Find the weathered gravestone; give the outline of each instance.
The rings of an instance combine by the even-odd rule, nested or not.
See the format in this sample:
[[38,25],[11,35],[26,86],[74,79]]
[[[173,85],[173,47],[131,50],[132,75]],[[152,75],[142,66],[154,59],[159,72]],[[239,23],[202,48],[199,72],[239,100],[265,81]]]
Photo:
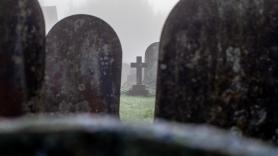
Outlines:
[[142,82],[143,74],[143,68],[146,68],[146,63],[143,63],[142,61],[142,57],[137,57],[137,59],[136,63],[131,63],[131,68],[135,68],[136,70],[136,76],[137,80],[136,85],[133,85],[131,89],[128,91],[128,95],[135,96],[148,96],[148,89],[147,91],[145,84],[144,86]]
[[131,82],[129,76],[130,78],[130,73],[131,69],[129,64],[127,63],[123,63],[122,66],[122,72],[121,87],[121,92],[122,94],[127,92],[130,88],[133,83],[134,85],[134,82]]
[[129,76],[130,69],[131,69],[129,64],[127,63],[122,63],[122,74],[121,78],[122,76],[121,80],[121,84],[122,86],[120,87],[123,87],[127,80],[128,74]]
[[158,56],[159,52],[159,42],[158,42],[151,44],[147,49],[145,55],[145,59],[146,67],[144,71],[144,80],[143,82],[147,87],[150,92],[154,93],[155,89],[156,91],[157,73]]
[[5,117],[14,117],[19,116],[25,113],[25,110],[33,111],[33,106],[27,106],[26,102],[32,99],[32,97],[36,96],[42,84],[44,72],[44,60],[45,30],[44,21],[41,9],[37,1],[35,0],[0,0],[0,35],[1,33],[0,42],[0,116]]
[[176,6],[169,17],[165,25],[161,39],[160,48],[157,95],[156,112],[156,118],[162,118],[181,122],[198,123],[206,123],[218,126],[224,128],[237,130],[245,135],[273,141],[277,142],[278,115],[277,111],[278,107],[278,21],[278,1],[269,0],[182,0]]
[[119,102],[121,79],[121,74],[122,52],[121,45],[116,33],[114,31],[109,25],[100,19],[93,16],[85,15],[75,15],[66,18],[56,24],[47,36],[46,47],[46,82],[44,87],[45,93],[44,105],[39,110],[43,112],[60,113],[77,113],[81,112],[100,113],[110,113],[108,114],[118,115],[119,111]]
[[[125,80],[122,84],[122,88],[121,89],[122,95],[127,94],[134,85],[135,83],[136,85],[137,78],[136,73],[137,73],[135,68],[132,68],[131,69],[130,64],[128,64],[128,68],[125,69],[127,73],[126,78],[126,82]],[[124,70],[123,67],[122,70]]]
[[57,117],[45,118],[35,117],[31,119],[23,119],[15,121],[4,121],[0,122],[0,154],[4,156],[39,156],[43,155],[50,156],[109,156],[183,156],[278,156],[278,150],[270,146],[264,145],[256,141],[238,137],[219,130],[202,126],[192,126],[188,125],[184,126],[175,124],[161,123],[154,125],[125,125],[117,121],[95,117],[91,118],[87,117],[79,117],[75,118],[69,117]]

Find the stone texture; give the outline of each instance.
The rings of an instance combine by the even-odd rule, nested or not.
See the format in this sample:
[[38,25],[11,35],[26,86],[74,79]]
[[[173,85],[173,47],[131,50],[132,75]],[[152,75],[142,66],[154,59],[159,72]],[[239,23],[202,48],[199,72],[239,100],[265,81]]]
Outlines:
[[276,110],[278,109],[278,63],[278,2],[273,0],[181,0],[174,9],[166,22],[161,39],[159,62],[158,81],[158,90],[156,109],[156,117],[175,121],[191,123],[205,123],[215,125],[223,128],[235,130],[245,135],[259,138],[265,140],[277,142],[278,114]]
[[43,112],[74,113],[86,112],[95,113],[107,113],[115,115],[119,115],[119,102],[121,79],[121,74],[122,52],[121,45],[116,33],[114,31],[109,25],[100,19],[93,16],[85,15],[75,15],[66,18],[56,24],[47,36],[46,51],[47,58],[46,63],[46,82],[44,88],[45,92],[44,105],[39,109]]
[[0,0],[0,32],[1,36],[0,41],[0,104],[1,102],[0,111],[0,116],[5,117],[15,117],[26,113],[25,110],[34,111],[32,104],[27,106],[26,102],[38,95],[38,91],[41,87],[44,73],[44,63],[45,55],[44,51],[45,41],[45,28],[44,21],[41,9],[37,1],[35,0]]
[[155,94],[157,78],[157,67],[158,63],[159,47],[159,42],[158,42],[151,44],[147,49],[145,55],[145,62],[147,65],[144,71],[144,79],[143,84],[147,86],[148,90],[153,94]]
[[237,137],[231,134],[212,128],[201,126],[197,126],[189,125],[185,126],[165,123],[158,123],[155,125],[126,125],[114,120],[95,117],[90,118],[85,116],[75,117],[59,117],[36,117],[29,119],[28,118],[15,121],[4,121],[0,122],[0,154],[7,156],[39,156],[43,155],[52,156],[62,155],[71,156],[109,156],[113,155],[118,156],[205,156],[277,156],[278,150],[272,147],[264,145],[256,141]]

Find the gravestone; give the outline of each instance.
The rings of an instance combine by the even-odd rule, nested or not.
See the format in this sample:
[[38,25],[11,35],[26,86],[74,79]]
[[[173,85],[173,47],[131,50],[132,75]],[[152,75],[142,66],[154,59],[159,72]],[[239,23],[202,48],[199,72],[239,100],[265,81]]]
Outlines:
[[44,20],[40,6],[36,0],[1,0],[0,3],[1,8],[0,11],[0,35],[1,33],[0,42],[0,104],[1,102],[0,113],[0,117],[15,117],[24,114],[27,110],[32,112],[34,110],[32,105],[26,105],[27,101],[31,101],[33,97],[37,96],[42,84],[44,72],[44,61],[45,31]]
[[130,69],[130,65],[127,63],[122,63],[122,74],[121,78],[122,76],[121,83],[123,86],[124,84],[127,80],[127,78],[129,74]]
[[128,88],[127,87],[127,82],[130,70],[131,69],[129,64],[127,63],[123,63],[122,66],[122,74],[121,78],[122,76],[121,81],[121,92],[125,92],[123,91],[130,89]]
[[122,52],[120,41],[113,29],[106,23],[97,17],[86,15],[75,15],[66,18],[56,24],[47,36],[46,49],[46,82],[44,87],[45,93],[44,104],[39,110],[43,112],[60,113],[79,113],[83,112],[98,113],[107,113],[118,116],[119,114],[119,102],[121,79],[121,74]]
[[180,122],[193,123],[205,123],[228,129],[231,129],[248,136],[256,137],[262,139],[277,142],[278,114],[276,110],[278,109],[278,54],[278,2],[273,0],[249,1],[241,0],[237,1],[231,0],[181,0],[171,13],[165,25],[161,39],[160,48],[157,95],[156,110],[156,118],[161,118]]
[[154,94],[155,90],[156,90],[157,72],[158,57],[159,51],[159,42],[158,42],[151,44],[147,49],[145,55],[145,63],[147,64],[145,69],[144,72],[144,80],[143,82],[147,87],[149,91],[150,92]]
[[232,134],[215,129],[203,126],[193,126],[164,123],[160,122],[154,125],[150,124],[145,125],[123,124],[112,119],[104,118],[83,116],[73,117],[35,117],[31,118],[26,118],[18,120],[0,122],[0,155],[7,156],[59,156],[127,156],[216,156],[278,156],[278,150],[275,148],[253,140],[237,137]]
[[142,57],[137,57],[137,62],[135,63],[131,63],[131,68],[136,68],[136,79],[137,77],[136,85],[132,85],[134,86],[128,91],[128,95],[133,96],[148,96],[148,90],[146,90],[146,86],[144,84],[143,86],[142,80],[143,74],[142,76],[143,72],[143,68],[146,68],[146,63],[143,63],[142,61]]
[[127,72],[126,79],[122,85],[122,92],[123,94],[127,94],[128,92],[132,87],[132,85],[133,87],[135,83],[136,85],[137,79],[136,81],[137,77],[136,75],[137,73],[135,68],[131,68],[130,65],[131,64],[128,64],[128,68],[126,68]]

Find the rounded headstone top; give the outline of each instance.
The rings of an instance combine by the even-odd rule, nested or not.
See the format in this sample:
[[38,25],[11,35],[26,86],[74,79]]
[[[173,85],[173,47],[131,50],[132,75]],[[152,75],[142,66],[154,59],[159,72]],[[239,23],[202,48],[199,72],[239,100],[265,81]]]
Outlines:
[[149,91],[152,95],[155,94],[156,81],[157,75],[157,66],[158,62],[159,46],[159,42],[154,42],[156,43],[152,43],[147,49],[145,53],[145,62],[147,65],[147,66],[144,71],[144,83],[147,87]]
[[[146,50],[145,56],[146,62],[147,63],[149,62],[147,61],[151,61],[155,59],[155,61],[157,57],[158,59],[159,46],[159,42],[154,42],[156,43],[152,43]],[[148,59],[152,59],[150,60]]]
[[46,82],[47,100],[48,106],[44,109],[47,111],[72,112],[112,113],[113,114],[118,114],[121,77],[122,50],[119,38],[111,26],[99,18],[89,15],[80,14],[67,17],[56,24],[50,31],[47,36],[47,47]]
[[151,44],[147,49],[149,49],[151,47],[159,45],[159,42],[155,42]]
[[156,43],[152,43],[147,49],[146,52],[153,51],[153,49],[159,47],[159,42],[154,42]]
[[1,36],[0,41],[0,101],[3,105],[1,106],[0,115],[14,115],[26,108],[24,108],[23,103],[27,102],[37,95],[43,83],[45,59],[45,26],[43,14],[39,4],[37,0],[18,0],[14,1],[8,0],[1,0],[0,3],[1,8],[0,11],[0,32]]
[[278,126],[278,113],[276,112],[278,97],[278,75],[276,71],[278,70],[278,19],[278,2],[273,0],[181,0],[172,11],[165,24],[160,42],[160,51],[158,73],[158,81],[156,115],[157,117],[181,122],[200,123],[212,124],[227,129],[233,129],[245,135],[278,142],[277,128]]
[[[109,30],[109,34],[110,32],[112,37],[113,36],[116,36],[117,38],[117,34],[109,24],[103,20],[97,17],[91,15],[81,14],[76,14],[78,15],[74,15],[67,17],[66,17],[54,25],[52,29],[49,32],[47,36],[52,36],[52,34],[58,35],[54,32],[60,31],[64,31],[61,29],[63,29],[67,28],[68,29],[72,28],[72,31],[76,32],[79,31],[84,30],[84,32],[85,32],[92,29],[88,29],[88,25],[93,26],[91,25],[98,26],[100,27],[94,27],[94,29],[98,28],[104,30]],[[112,31],[114,33],[111,33]],[[65,31],[67,30],[63,30]],[[70,25],[67,25],[68,24]]]

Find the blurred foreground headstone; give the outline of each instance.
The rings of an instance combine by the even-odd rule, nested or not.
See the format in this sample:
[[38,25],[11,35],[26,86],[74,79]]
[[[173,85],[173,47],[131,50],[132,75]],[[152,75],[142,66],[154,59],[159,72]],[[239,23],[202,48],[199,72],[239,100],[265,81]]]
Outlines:
[[165,25],[161,39],[158,73],[158,90],[156,109],[156,117],[171,120],[188,123],[205,123],[215,125],[223,128],[236,130],[244,135],[277,142],[278,136],[277,130],[278,124],[278,79],[278,1],[271,0],[182,0],[176,6],[169,17]]
[[27,104],[27,101],[31,101],[37,96],[42,85],[44,74],[44,63],[45,55],[44,51],[45,41],[45,28],[43,15],[40,6],[36,0],[1,0],[0,3],[0,56],[0,116],[5,117],[16,117],[26,113],[26,111],[34,112],[34,105]]
[[246,156],[278,156],[278,150],[272,147],[264,145],[255,141],[237,137],[234,135],[216,129],[203,126],[196,126],[190,125],[186,126],[163,123],[158,123],[155,125],[126,125],[114,120],[94,117],[82,116],[78,117],[39,117],[29,118],[13,121],[4,121],[0,122],[0,155],[11,156],[40,156],[44,155],[51,156],[63,155],[70,156],[157,156]]

